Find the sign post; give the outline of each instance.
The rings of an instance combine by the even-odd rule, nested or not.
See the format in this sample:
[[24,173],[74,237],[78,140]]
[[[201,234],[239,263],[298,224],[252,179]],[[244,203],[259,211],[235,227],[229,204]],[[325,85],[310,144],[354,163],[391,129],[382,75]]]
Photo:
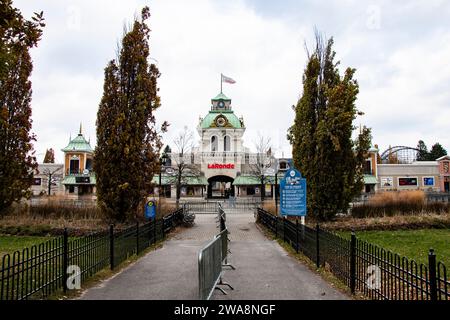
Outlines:
[[153,200],[148,200],[145,207],[145,215],[146,219],[151,220],[155,220],[156,216],[156,202]]
[[299,171],[291,167],[286,173],[284,177],[280,183],[280,207],[281,215],[286,216],[300,216],[302,225],[304,225],[305,221],[305,217],[307,213],[306,198],[306,179],[304,179]]

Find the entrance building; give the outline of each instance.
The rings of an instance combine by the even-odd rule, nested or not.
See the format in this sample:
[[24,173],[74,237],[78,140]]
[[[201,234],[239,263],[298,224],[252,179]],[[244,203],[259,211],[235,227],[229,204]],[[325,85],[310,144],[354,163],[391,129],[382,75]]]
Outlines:
[[[172,190],[170,194],[172,198],[176,197],[175,180],[170,176],[176,174],[177,164],[184,163],[190,166],[197,182],[193,185],[187,180],[182,189],[190,188],[194,191],[189,194],[185,193],[181,195],[188,197],[226,198],[230,196],[243,197],[260,197],[262,191],[268,196],[272,196],[275,182],[274,175],[279,169],[283,172],[288,169],[288,159],[276,159],[270,150],[261,154],[253,153],[244,145],[243,138],[246,128],[243,117],[236,116],[231,104],[231,99],[221,92],[211,100],[210,110],[204,117],[200,117],[197,127],[197,131],[200,138],[199,146],[193,149],[191,154],[184,154],[182,159],[175,149],[167,155],[170,159],[164,167],[161,181],[162,188],[170,186]],[[264,185],[261,191],[261,171],[265,174]],[[155,177],[153,181],[155,185],[159,185],[159,177]],[[281,178],[284,173],[278,174]],[[198,181],[204,182],[202,186]]]

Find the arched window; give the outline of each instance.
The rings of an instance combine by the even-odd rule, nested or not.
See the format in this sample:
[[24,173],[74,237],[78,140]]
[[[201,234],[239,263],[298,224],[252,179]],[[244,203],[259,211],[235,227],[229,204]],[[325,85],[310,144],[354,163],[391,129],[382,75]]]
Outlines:
[[218,140],[216,136],[212,136],[211,139],[211,151],[214,152],[218,151]]
[[225,136],[224,139],[224,151],[226,152],[231,151],[231,140],[229,136]]

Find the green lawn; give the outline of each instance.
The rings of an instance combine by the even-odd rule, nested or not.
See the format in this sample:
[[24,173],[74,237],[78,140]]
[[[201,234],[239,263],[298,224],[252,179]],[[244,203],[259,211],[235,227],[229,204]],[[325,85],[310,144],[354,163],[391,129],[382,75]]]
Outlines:
[[45,237],[23,236],[6,236],[0,235],[0,257],[8,253],[12,253],[17,250],[21,251],[23,248],[30,247],[35,244],[38,244],[50,239],[50,237]]
[[[450,269],[450,229],[424,229],[422,230],[411,230],[389,231],[361,231],[356,233],[357,238],[361,239],[378,246],[396,253],[402,256],[416,260],[416,262],[427,263],[428,259],[428,252],[430,248],[434,249],[438,260],[442,261]],[[340,232],[337,233],[349,238],[350,232]]]

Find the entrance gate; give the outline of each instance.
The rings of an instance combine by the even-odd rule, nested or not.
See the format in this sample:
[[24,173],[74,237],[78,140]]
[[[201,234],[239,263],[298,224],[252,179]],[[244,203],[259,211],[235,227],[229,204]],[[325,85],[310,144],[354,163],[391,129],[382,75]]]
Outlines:
[[191,212],[195,214],[216,214],[219,209],[219,204],[225,212],[231,214],[247,213],[250,211],[255,211],[259,207],[261,207],[261,202],[259,199],[255,199],[228,199],[212,201],[197,201],[187,202],[183,203],[183,207],[187,212]]
[[208,183],[207,196],[208,199],[224,199],[230,196],[234,196],[235,192],[233,184],[234,179],[230,177],[222,175],[217,175],[219,176],[214,176],[208,179]]

